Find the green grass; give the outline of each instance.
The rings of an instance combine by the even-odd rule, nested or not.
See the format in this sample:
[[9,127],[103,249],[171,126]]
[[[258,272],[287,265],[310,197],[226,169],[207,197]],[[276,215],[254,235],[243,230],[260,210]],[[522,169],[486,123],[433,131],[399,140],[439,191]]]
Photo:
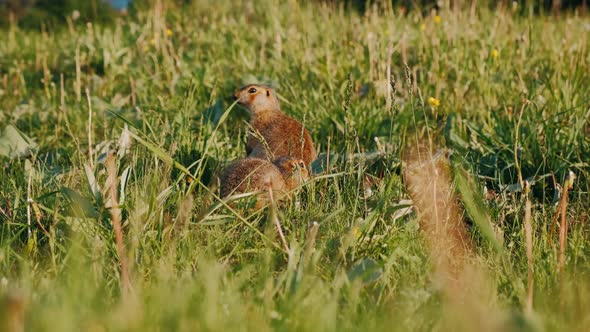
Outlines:
[[[590,20],[567,12],[558,17],[516,15],[507,10],[440,10],[438,15],[370,9],[366,13],[292,1],[263,0],[250,3],[196,1],[191,5],[147,5],[134,16],[103,27],[80,22],[46,33],[9,29],[0,34],[0,151],[3,143],[28,137],[36,144],[30,156],[0,156],[0,294],[18,291],[24,300],[27,331],[128,330],[445,330],[495,326],[502,330],[589,330],[590,280],[589,249],[590,63]],[[215,200],[215,176],[225,163],[244,155],[247,113],[231,105],[233,89],[252,81],[267,82],[278,88],[284,112],[304,121],[321,153],[333,153],[334,168],[326,167],[277,213],[292,249],[286,254],[267,211],[230,210]],[[408,196],[403,177],[404,146],[416,137],[431,137],[449,152],[463,214],[476,245],[470,260],[486,277],[490,296],[470,299],[483,307],[498,308],[481,322],[470,322],[473,306],[450,304],[433,275],[433,266],[416,214],[397,216]],[[132,291],[122,298],[119,261],[112,229],[103,153],[118,150],[125,125],[133,133],[129,151],[116,157],[120,178],[125,184],[119,190]],[[550,246],[549,225],[555,211],[553,178],[561,184],[570,169],[577,177],[566,212],[570,228],[564,273],[557,274],[558,249]],[[536,179],[532,191],[535,297],[533,314],[525,314],[527,271],[523,225],[524,197],[502,188],[518,182],[517,158],[523,178]],[[364,196],[364,176],[379,178],[370,197]],[[483,199],[484,187],[496,191],[498,198],[490,201]],[[488,218],[500,241],[480,227]],[[439,107],[429,105],[429,97],[440,99]],[[373,152],[382,152],[377,159],[365,157]]]

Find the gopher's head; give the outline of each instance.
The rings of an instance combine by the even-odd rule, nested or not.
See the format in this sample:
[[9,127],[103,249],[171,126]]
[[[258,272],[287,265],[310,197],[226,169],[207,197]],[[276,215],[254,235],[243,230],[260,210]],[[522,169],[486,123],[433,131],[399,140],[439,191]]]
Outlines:
[[255,115],[267,111],[277,111],[280,109],[277,97],[275,92],[272,88],[262,85],[252,84],[241,88],[235,91],[234,97],[238,102],[238,104],[244,107],[253,115]]
[[302,184],[308,179],[309,175],[308,171],[305,164],[303,160],[297,158],[291,157],[280,157],[273,162],[279,169],[283,176],[287,180],[295,180],[298,184]]

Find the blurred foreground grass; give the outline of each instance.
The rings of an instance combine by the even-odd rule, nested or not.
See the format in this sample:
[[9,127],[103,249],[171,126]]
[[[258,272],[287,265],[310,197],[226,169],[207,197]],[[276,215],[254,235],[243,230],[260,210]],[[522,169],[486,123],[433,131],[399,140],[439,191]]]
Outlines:
[[[590,330],[588,239],[590,128],[590,19],[570,13],[557,17],[517,15],[508,8],[490,11],[482,7],[455,11],[445,7],[428,15],[376,7],[363,14],[338,7],[289,1],[262,0],[253,2],[197,1],[185,7],[157,1],[129,19],[103,26],[77,21],[53,32],[40,33],[9,28],[0,37],[0,293],[23,303],[27,330],[363,330]],[[304,121],[321,153],[330,153],[330,166],[316,164],[319,178],[304,187],[295,199],[277,212],[291,247],[284,253],[273,224],[265,213],[226,209],[214,199],[215,173],[226,163],[244,154],[245,112],[231,107],[231,91],[250,81],[268,82],[279,90],[284,111]],[[408,210],[408,192],[403,178],[405,146],[416,139],[432,142],[450,161],[461,219],[466,221],[475,248],[466,258],[475,271],[471,281],[454,289],[465,297],[453,297],[432,271],[436,268],[419,227],[420,216]],[[565,177],[571,171],[577,175],[566,211],[569,231],[564,270],[558,274],[558,236],[548,234]],[[523,224],[525,199],[519,190],[519,172],[531,187],[534,271],[534,312],[526,314],[527,270]],[[111,224],[111,207],[120,207],[131,286],[129,293],[121,293],[119,257]],[[116,153],[117,182],[107,182],[106,155]],[[6,299],[2,304],[7,314],[14,303]],[[469,297],[476,286],[487,294]],[[114,187],[118,203],[110,197]]]

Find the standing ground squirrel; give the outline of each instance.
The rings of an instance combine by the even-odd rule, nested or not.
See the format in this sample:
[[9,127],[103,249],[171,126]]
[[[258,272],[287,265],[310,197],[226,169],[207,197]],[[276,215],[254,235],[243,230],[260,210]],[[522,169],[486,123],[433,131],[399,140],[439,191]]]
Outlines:
[[[269,87],[260,85],[248,85],[235,92],[234,97],[238,100],[238,104],[246,108],[252,116],[250,123],[251,128],[255,133],[251,133],[248,137],[246,148],[247,155],[250,157],[272,160],[285,156],[291,156],[299,158],[303,160],[306,166],[309,166],[317,157],[310,134],[301,123],[281,112],[278,100],[275,91]],[[256,132],[264,139],[266,143],[262,142],[256,137]]]
[[235,194],[257,191],[262,191],[257,198],[256,209],[260,208],[269,201],[268,188],[272,189],[274,198],[280,200],[286,196],[289,192],[304,182],[308,177],[308,173],[303,160],[291,157],[282,157],[277,159],[272,163],[263,159],[253,158],[247,158],[235,161],[228,166],[224,171],[221,177],[220,197],[224,198],[230,195]]

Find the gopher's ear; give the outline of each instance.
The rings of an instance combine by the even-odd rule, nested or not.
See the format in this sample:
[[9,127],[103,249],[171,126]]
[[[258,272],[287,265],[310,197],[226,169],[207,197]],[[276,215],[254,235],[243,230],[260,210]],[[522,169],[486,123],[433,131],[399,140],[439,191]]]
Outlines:
[[270,93],[268,89],[266,92],[267,97],[271,96],[270,95]]

